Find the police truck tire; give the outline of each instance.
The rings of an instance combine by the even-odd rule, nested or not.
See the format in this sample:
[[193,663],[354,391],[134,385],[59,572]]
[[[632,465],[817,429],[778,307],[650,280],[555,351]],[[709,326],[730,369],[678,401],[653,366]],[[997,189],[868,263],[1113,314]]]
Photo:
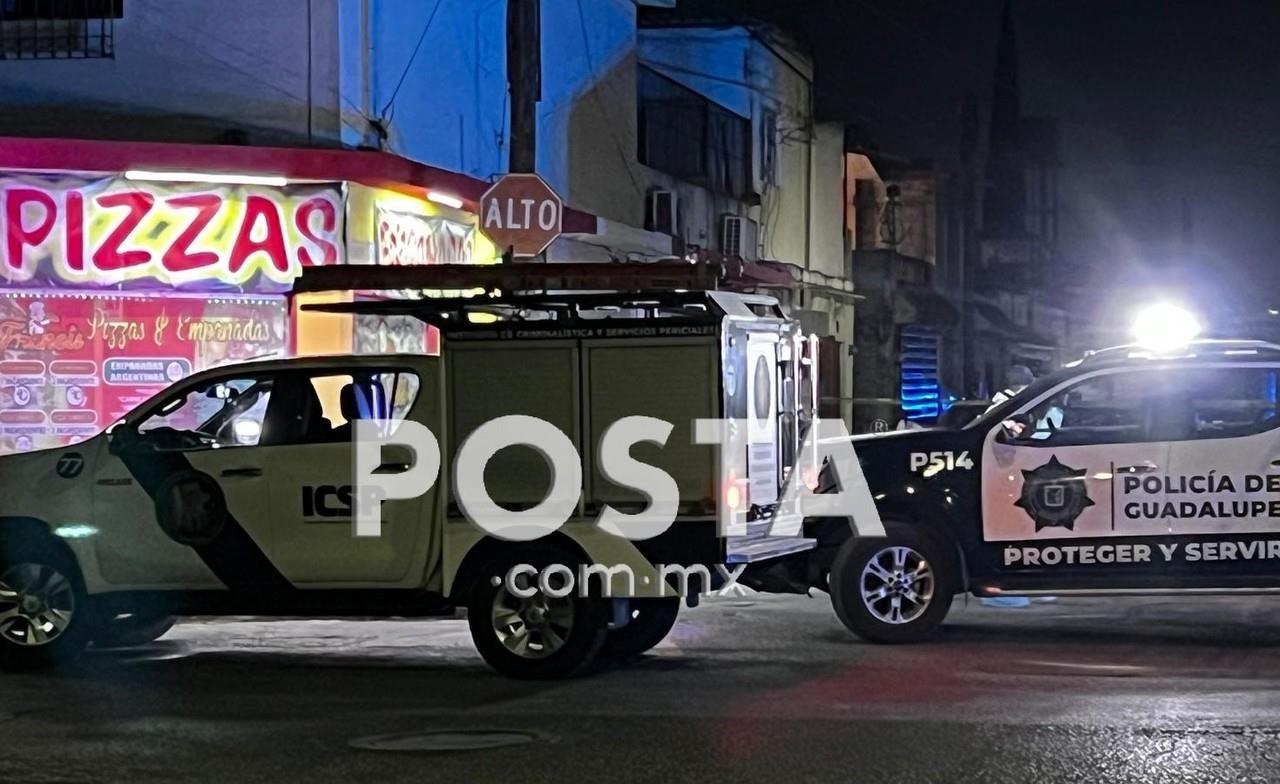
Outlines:
[[942,622],[949,610],[955,586],[953,559],[944,547],[905,526],[890,523],[886,525],[887,538],[850,538],[839,548],[830,573],[829,591],[836,614],[848,629],[863,639],[878,643],[911,643],[928,638]]
[[664,598],[643,598],[630,600],[631,618],[626,625],[608,632],[602,653],[606,657],[625,660],[636,657],[653,648],[665,639],[675,625],[679,613],[680,601],[677,597]]
[[[481,656],[497,672],[513,679],[553,679],[569,677],[586,669],[597,657],[606,636],[606,604],[598,597],[580,596],[577,585],[569,595],[562,597],[550,596],[536,587],[537,578],[524,578],[516,586],[518,593],[533,591],[533,596],[525,597],[509,592],[504,579],[513,566],[527,565],[539,570],[555,565],[563,565],[576,574],[576,558],[557,548],[528,548],[515,555],[493,559],[479,570],[468,595],[467,616],[472,638]],[[563,588],[564,582],[556,580],[549,585],[555,592]]]
[[38,536],[14,536],[7,533],[0,540],[0,668],[13,671],[37,669],[68,661],[80,653],[90,641],[92,617],[80,572],[74,558],[54,539]]
[[153,611],[137,611],[129,614],[100,619],[93,636],[93,643],[96,648],[121,648],[142,646],[157,640],[173,627],[177,619],[173,616]]

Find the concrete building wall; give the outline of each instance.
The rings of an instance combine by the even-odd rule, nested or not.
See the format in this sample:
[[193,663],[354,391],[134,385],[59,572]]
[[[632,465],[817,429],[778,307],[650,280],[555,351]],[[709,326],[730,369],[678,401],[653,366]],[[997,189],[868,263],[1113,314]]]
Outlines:
[[[481,178],[491,178],[508,170],[509,109],[506,64],[506,0],[470,0],[437,4],[411,0],[337,0],[342,5],[342,101],[347,117],[344,139],[350,145],[369,142],[370,131],[361,114],[380,117],[387,131],[386,148],[400,155]],[[639,225],[643,221],[643,187],[638,184],[635,133],[635,89],[636,3],[632,0],[542,0],[542,80],[537,129],[537,171],[570,204],[611,219]],[[363,43],[371,49],[361,61]]]
[[901,205],[898,209],[898,252],[904,256],[925,261],[936,266],[937,218],[936,202],[937,196],[937,174],[930,170],[906,172],[896,179],[900,192]]
[[[715,248],[722,214],[745,215],[758,223],[758,256],[808,267],[811,257],[809,216],[813,206],[814,136],[811,99],[812,67],[806,57],[790,48],[788,43],[744,27],[682,27],[641,29],[638,38],[641,63],[750,121],[752,188],[759,196],[759,205],[733,200],[710,200],[685,213],[686,240]],[[768,117],[772,117],[778,159],[772,177],[767,176],[762,158]],[[834,176],[840,177],[839,157],[834,162]]]
[[267,144],[296,142],[335,145],[340,141],[338,15],[339,0],[251,4],[251,11],[230,12],[223,2],[171,2],[167,0],[132,0],[124,5],[124,16],[114,22],[114,59],[5,61],[0,71],[0,134],[149,140],[238,141]]
[[417,0],[338,0],[341,4],[344,141],[350,146],[378,144],[378,138],[364,118],[376,118],[387,131],[383,149],[431,164],[481,177],[506,170],[505,3],[498,0],[436,3]]
[[814,145],[812,213],[809,226],[810,236],[809,248],[810,269],[828,276],[843,278],[848,276],[848,252],[851,247],[845,232],[844,128],[840,125],[827,123],[815,125]]

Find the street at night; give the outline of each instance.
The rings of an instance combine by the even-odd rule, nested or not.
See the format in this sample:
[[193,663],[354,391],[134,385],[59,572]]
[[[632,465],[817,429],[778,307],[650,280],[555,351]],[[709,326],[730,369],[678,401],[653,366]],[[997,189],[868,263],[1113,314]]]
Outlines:
[[1180,0],[0,0],[0,784],[648,782],[1134,784],[1280,782],[1280,98],[1280,2]]
[[[855,640],[836,620],[826,598],[754,596],[717,598],[684,613],[669,639],[638,661],[574,681],[545,684],[513,683],[490,672],[474,652],[463,621],[313,621],[193,620],[179,625],[151,647],[87,654],[69,674],[7,676],[3,696],[6,781],[348,781],[607,780],[971,782],[1272,781],[1280,749],[1280,629],[1273,598],[1067,599],[1020,608],[985,607],[960,599],[935,642],[909,647],[873,647]],[[352,747],[362,739],[453,731],[528,732],[521,745],[463,751],[365,750]],[[413,747],[418,737],[388,740]]]

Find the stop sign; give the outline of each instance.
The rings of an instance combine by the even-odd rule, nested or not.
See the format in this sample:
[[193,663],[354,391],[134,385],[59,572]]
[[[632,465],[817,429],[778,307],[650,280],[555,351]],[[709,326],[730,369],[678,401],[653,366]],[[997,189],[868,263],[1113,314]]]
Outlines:
[[510,248],[515,256],[534,256],[542,252],[561,232],[563,203],[556,193],[536,174],[516,173],[504,175],[482,195],[480,202],[480,228],[503,252]]

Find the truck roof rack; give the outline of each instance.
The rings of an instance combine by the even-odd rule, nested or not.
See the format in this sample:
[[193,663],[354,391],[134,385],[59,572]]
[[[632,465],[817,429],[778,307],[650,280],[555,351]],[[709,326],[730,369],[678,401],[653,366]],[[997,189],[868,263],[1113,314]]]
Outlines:
[[518,327],[522,335],[533,336],[567,328],[588,328],[602,334],[622,332],[644,325],[646,330],[656,329],[666,335],[681,329],[680,325],[717,325],[726,318],[772,319],[785,320],[785,316],[776,300],[769,297],[713,291],[666,291],[630,293],[607,292],[583,293],[572,292],[500,296],[432,297],[413,299],[379,299],[303,304],[302,310],[326,313],[414,317],[449,334],[471,333],[478,334],[504,327]]
[[[698,318],[722,315],[707,292],[643,292],[632,295],[608,292],[604,293],[555,293],[500,296],[434,297],[415,299],[392,299],[329,303],[303,304],[303,310],[317,312],[416,317],[434,326],[451,329],[474,323],[489,323],[493,321],[563,322],[584,319],[609,317],[610,311],[628,314],[630,318],[647,318],[656,316]],[[477,322],[469,314],[486,314],[492,318]]]
[[604,291],[625,292],[716,289],[720,276],[720,266],[704,262],[660,261],[656,262],[608,262],[477,264],[443,264],[416,266],[338,265],[305,268],[294,284],[293,293],[351,290],[368,291],[462,291],[480,289],[508,294],[538,291]]
[[[569,327],[616,333],[659,319],[663,334],[682,329],[676,325],[716,325],[726,317],[785,319],[785,315],[774,297],[714,290],[718,266],[677,262],[627,263],[571,263],[484,265],[449,264],[407,267],[359,265],[307,268],[294,284],[294,293],[329,291],[358,291],[375,297],[343,302],[302,304],[302,310],[331,313],[413,317],[450,334],[470,333],[474,337],[503,325],[517,326],[520,335],[544,336]],[[457,296],[468,290],[472,296]]]
[[1241,356],[1280,357],[1280,345],[1262,340],[1240,339],[1206,339],[1193,341],[1169,351],[1159,351],[1137,344],[1128,344],[1091,351],[1075,362],[1069,363],[1068,367],[1084,366],[1135,359],[1156,360],[1165,360],[1220,356]]

